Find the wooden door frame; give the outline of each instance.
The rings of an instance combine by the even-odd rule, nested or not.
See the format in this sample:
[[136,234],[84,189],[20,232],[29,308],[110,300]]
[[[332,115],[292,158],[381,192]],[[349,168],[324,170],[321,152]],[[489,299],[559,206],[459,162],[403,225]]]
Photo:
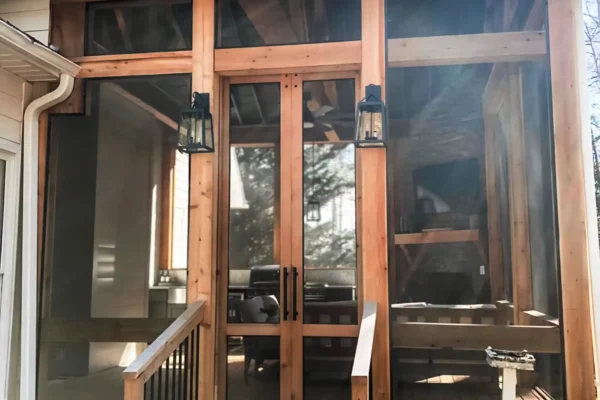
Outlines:
[[[281,398],[291,395],[302,396],[303,337],[358,337],[359,325],[303,324],[303,290],[297,290],[298,320],[280,320],[278,325],[262,324],[231,324],[227,323],[228,303],[229,200],[230,132],[230,85],[243,84],[279,83],[281,88],[281,130],[290,132],[287,138],[281,137],[281,159],[294,160],[280,164],[280,207],[284,212],[280,216],[280,266],[296,266],[298,271],[298,286],[303,284],[303,226],[297,222],[303,220],[303,203],[304,199],[302,174],[303,152],[302,127],[302,82],[307,81],[343,79],[354,79],[357,102],[360,92],[359,71],[332,71],[300,74],[292,73],[271,75],[220,77],[220,113],[221,119],[219,159],[218,246],[218,307],[216,377],[218,399],[225,399],[227,387],[227,337],[233,335],[262,336],[275,336],[280,338],[280,357],[281,365],[280,388]],[[360,258],[357,253],[357,280],[358,316],[363,306],[361,278],[362,272]],[[290,279],[288,285],[290,294],[292,284]],[[280,285],[284,284],[282,275]],[[301,174],[293,176],[294,172]]]

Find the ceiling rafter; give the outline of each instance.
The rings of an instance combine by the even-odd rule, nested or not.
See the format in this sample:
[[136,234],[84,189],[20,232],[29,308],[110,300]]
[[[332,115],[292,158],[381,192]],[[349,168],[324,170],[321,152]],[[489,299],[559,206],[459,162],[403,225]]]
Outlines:
[[118,7],[119,8],[114,8],[114,13],[117,20],[117,23],[123,39],[123,41],[126,51],[133,52],[133,47],[131,37],[127,28],[127,25],[125,20],[124,13],[122,8]]

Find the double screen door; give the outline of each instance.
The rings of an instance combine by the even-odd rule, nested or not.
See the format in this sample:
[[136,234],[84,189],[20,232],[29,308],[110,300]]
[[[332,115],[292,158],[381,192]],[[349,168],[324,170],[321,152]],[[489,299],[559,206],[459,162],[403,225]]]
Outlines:
[[358,318],[361,307],[359,288],[360,262],[357,258],[354,131],[358,84],[356,73],[319,73],[230,78],[224,83],[221,115],[224,122],[220,171],[222,201],[219,209],[220,305],[218,397],[222,399],[351,399],[350,376],[358,332]]

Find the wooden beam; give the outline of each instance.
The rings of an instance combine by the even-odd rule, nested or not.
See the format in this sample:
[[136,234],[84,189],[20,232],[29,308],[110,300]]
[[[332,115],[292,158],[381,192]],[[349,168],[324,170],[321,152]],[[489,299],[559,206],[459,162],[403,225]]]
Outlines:
[[114,12],[121,35],[123,40],[124,45],[127,52],[133,52],[133,47],[131,39],[125,19],[122,8],[114,8],[113,12]]
[[524,322],[520,320],[522,316],[521,312],[533,308],[533,293],[531,263],[531,246],[529,226],[529,208],[526,157],[524,119],[522,89],[522,77],[520,65],[508,65],[508,92],[504,107],[507,112],[506,130],[505,134],[508,147],[509,198],[511,237],[511,255],[514,315],[515,326]]
[[488,346],[504,349],[526,349],[533,353],[544,353],[561,354],[560,330],[556,327],[544,326],[524,326],[434,323],[406,322],[408,323],[392,324],[392,347],[399,348],[444,349],[479,351],[483,352]]
[[351,375],[352,395],[352,400],[365,400],[369,398],[369,377],[371,368],[373,345],[375,334],[375,329],[377,313],[377,303],[373,302],[365,303],[360,328]]
[[279,0],[263,0],[259,2],[252,0],[238,0],[239,4],[254,27],[266,45],[274,44],[293,43],[298,43],[298,37],[292,28],[292,24],[281,4]]
[[[595,399],[594,349],[590,297],[591,246],[598,246],[597,237],[589,232],[595,232],[590,226],[597,223],[594,208],[594,183],[591,164],[591,145],[588,113],[583,11],[581,0],[548,0],[550,60],[552,75],[552,95],[559,249],[561,277],[562,321],[564,339],[566,384],[566,397],[570,399]],[[599,261],[595,257],[594,265]]]
[[127,342],[148,343],[153,341],[174,322],[174,319],[140,318],[97,318],[77,320],[72,320],[53,318],[43,319],[41,325],[41,341],[49,343],[54,342],[72,343],[79,342],[83,343],[96,342]]
[[160,249],[160,269],[170,269],[174,266],[172,264],[173,258],[174,209],[175,189],[175,174],[176,150],[170,145],[164,143],[162,154],[161,183],[161,198]]
[[217,49],[215,53],[215,72],[223,76],[257,75],[263,75],[283,73],[297,73],[331,71],[356,71],[360,69],[361,61],[361,41],[355,41],[345,42],[272,46],[253,48]]
[[[51,21],[50,42],[60,48],[60,54],[66,57],[79,57],[84,55],[84,47],[86,8],[85,3],[80,4],[62,5],[52,5],[51,10]],[[50,114],[68,114],[75,113],[79,114],[84,112],[84,82],[80,79],[76,79],[72,93],[65,101],[53,107],[49,111]]]
[[522,311],[523,314],[522,319],[526,325],[543,326],[560,326],[559,319],[545,314],[539,311],[533,310]]
[[153,115],[155,119],[156,119],[174,131],[178,131],[178,123],[141,99],[123,88],[119,85],[115,83],[104,83],[105,87],[113,91],[127,100],[136,105],[143,110]]
[[546,54],[546,40],[544,31],[535,31],[531,32],[511,32],[431,37],[394,39],[388,40],[388,67],[406,67],[452,65],[463,64],[528,61],[542,59]]
[[402,234],[395,234],[395,245],[416,245],[421,244],[444,243],[473,242],[479,240],[479,230],[451,230],[447,231],[435,231],[418,233]]
[[409,307],[405,304],[392,305],[390,318],[393,322],[428,322],[484,324],[497,321],[499,315],[505,312],[492,305],[486,305],[481,307],[465,305],[445,306],[438,306],[434,305],[420,306],[416,303],[414,307]]
[[[362,290],[364,302],[372,301],[377,303],[377,318],[375,332],[375,344],[373,350],[373,375],[372,390],[374,399],[391,400],[391,390],[389,316],[388,270],[388,248],[390,241],[388,234],[388,222],[387,153],[385,148],[362,148],[356,150],[357,204],[357,212],[360,221],[358,225],[357,248],[363,268]],[[361,61],[362,65],[361,76],[361,97],[365,97],[364,87],[370,84],[382,85],[382,97],[385,97],[385,73],[386,69],[385,50],[385,0],[361,0],[362,16],[362,44]]]
[[[215,394],[215,359],[217,351],[216,331],[217,311],[216,293],[217,279],[217,228],[218,168],[219,137],[215,134],[215,153],[195,154],[190,156],[190,177],[188,247],[188,303],[204,299],[206,303],[208,327],[201,328],[199,350],[202,355],[199,371],[199,398],[212,399]],[[194,0],[193,8],[192,90],[201,93],[209,93],[211,97],[210,103],[215,133],[220,131],[220,93],[214,77],[215,2],[211,0]]]
[[150,53],[123,55],[93,56],[71,58],[71,61],[78,63],[82,68],[77,78],[94,78],[147,75],[180,74],[192,72],[192,59],[190,51],[179,51],[177,52]]

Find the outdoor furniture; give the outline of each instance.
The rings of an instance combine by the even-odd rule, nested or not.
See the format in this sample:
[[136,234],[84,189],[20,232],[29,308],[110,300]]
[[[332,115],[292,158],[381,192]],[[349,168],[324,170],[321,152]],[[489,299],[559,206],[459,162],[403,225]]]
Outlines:
[[485,351],[487,356],[486,360],[490,366],[502,369],[502,400],[516,400],[517,370],[534,371],[535,358],[525,350],[521,351],[515,351],[499,350],[488,347]]

